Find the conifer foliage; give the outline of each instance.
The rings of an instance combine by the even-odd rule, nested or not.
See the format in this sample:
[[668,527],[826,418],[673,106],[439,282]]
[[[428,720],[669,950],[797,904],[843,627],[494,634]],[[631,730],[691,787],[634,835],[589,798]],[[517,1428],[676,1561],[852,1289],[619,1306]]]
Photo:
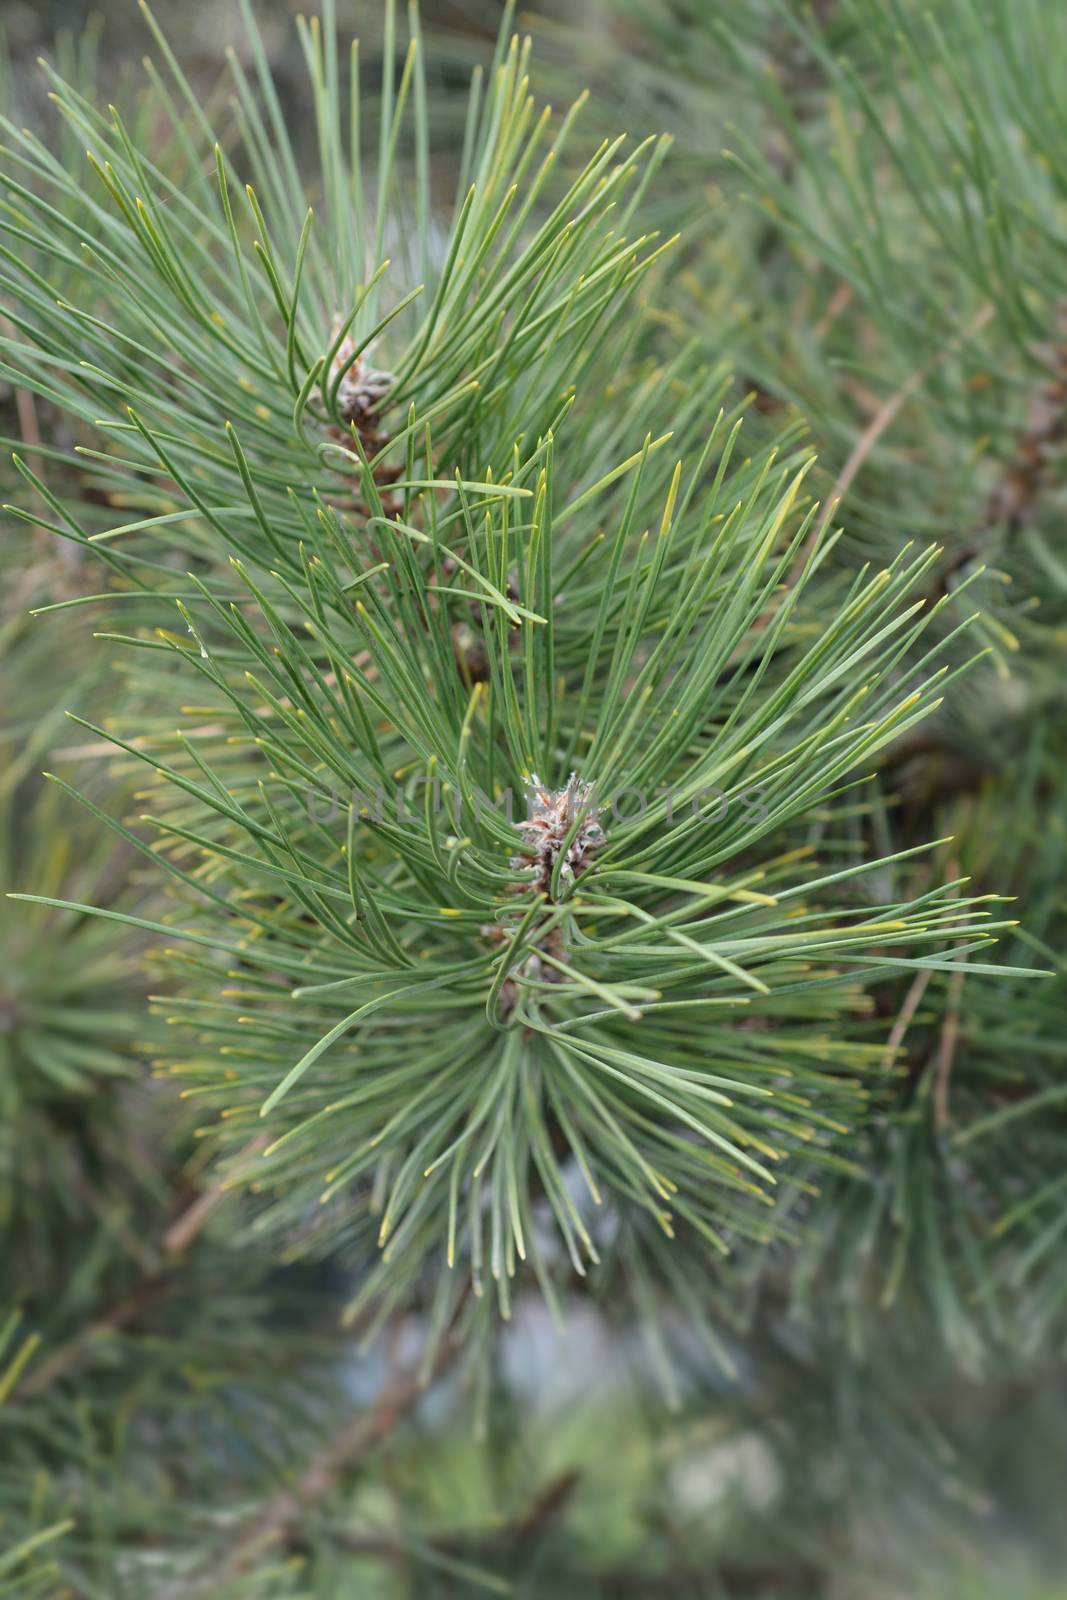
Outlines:
[[[81,1039],[27,1043],[30,1064],[71,1092],[126,1071],[134,1031],[166,1110],[159,1160],[197,1190],[175,1222],[157,1184],[140,1178],[105,1213],[150,1212],[165,1241],[115,1270],[120,1312],[90,1315],[94,1291],[61,1306],[67,1340],[38,1379],[15,1312],[3,1330],[0,1400],[14,1402],[15,1575],[46,1595],[57,1571],[77,1594],[143,1593],[144,1548],[113,1531],[118,1512],[42,1490],[51,1522],[21,1494],[33,1436],[95,1338],[174,1306],[165,1341],[130,1345],[130,1366],[162,1418],[218,1471],[245,1407],[279,1408],[311,1464],[294,1489],[269,1496],[224,1540],[176,1474],[152,1492],[189,1525],[188,1549],[144,1511],[173,1595],[346,1594],[374,1545],[300,1523],[453,1360],[481,1382],[484,1418],[505,1324],[523,1297],[544,1299],[565,1340],[575,1306],[591,1302],[651,1335],[656,1369],[676,1401],[679,1345],[723,1381],[767,1336],[752,1305],[810,1307],[838,1255],[846,1278],[886,1220],[902,1226],[883,1306],[904,1277],[915,1206],[938,1253],[941,1189],[924,1157],[946,1134],[949,1065],[919,1088],[904,1039],[925,998],[945,997],[941,1051],[964,985],[978,1018],[1041,1005],[1050,947],[1003,913],[995,863],[961,870],[945,807],[896,809],[894,763],[1003,667],[1005,620],[976,615],[977,563],[865,511],[847,538],[793,401],[819,384],[768,335],[733,349],[772,400],[752,416],[705,327],[681,335],[694,248],[645,220],[690,220],[668,177],[667,140],[586,136],[584,100],[554,114],[531,90],[530,46],[505,27],[457,122],[415,5],[348,50],[332,2],[298,28],[315,149],[309,162],[246,0],[245,36],[210,115],[146,7],[153,48],[139,100],[119,109],[47,66],[60,143],[3,120],[0,375],[54,424],[16,449],[12,517],[71,552],[77,592],[39,597],[75,631],[94,612],[106,688],[83,679],[77,735],[111,785],[66,769],[50,781],[89,813],[89,838],[112,837],[126,875],[95,895],[43,865],[8,914],[56,919],[82,972]],[[418,1367],[332,1444],[314,1450],[335,1395],[308,1318],[374,1335],[418,1329]],[[403,1532],[393,1542],[448,1583],[499,1584],[493,1545]],[[51,1466],[81,1482],[118,1383],[110,1373],[77,1441],[49,1439]],[[802,202],[756,140],[748,159],[779,214],[800,233]],[[899,332],[915,323],[857,257],[845,280]],[[182,1415],[170,1385],[202,1357],[224,1399]],[[236,1473],[262,1498],[275,1441],[261,1418]],[[120,1065],[95,1038],[101,992],[122,1009]],[[312,1588],[261,1554],[276,1538],[311,1561]],[[514,1570],[530,1527],[555,1515],[551,1493],[516,1522]],[[295,1383],[264,1328],[289,1319]],[[833,453],[848,425],[815,410],[814,433]],[[965,341],[957,335],[929,366],[948,385]],[[255,1321],[255,1373],[240,1372],[244,1309]],[[836,1320],[808,1319],[832,1368]],[[200,1296],[216,1296],[201,1353],[194,1310]],[[997,228],[972,277],[1000,272]],[[1037,533],[1027,559],[1055,575],[1057,561]],[[136,1005],[134,976],[151,971],[151,1010]],[[841,259],[823,187],[826,259]],[[1028,309],[996,302],[1020,338]],[[1011,1174],[1012,1205],[1029,1207],[1025,1177]],[[139,1471],[137,1432],[117,1478]],[[859,76],[848,89],[874,120]]]
[[[595,418],[581,430],[594,446],[576,459],[567,436],[602,318],[622,314],[650,249],[606,225],[641,156],[601,147],[537,226],[528,221],[552,165],[515,41],[494,70],[484,109],[472,100],[465,177],[426,313],[375,256],[411,215],[412,258],[429,253],[428,147],[416,30],[394,95],[386,66],[375,205],[362,203],[361,123],[342,116],[333,19],[302,33],[315,95],[326,217],[318,229],[244,84],[238,84],[250,171],[241,218],[219,144],[212,204],[156,173],[114,113],[107,123],[60,85],[58,105],[86,133],[103,194],[79,217],[74,184],[23,139],[29,229],[45,262],[86,263],[53,309],[24,284],[25,383],[84,417],[106,404],[109,476],[164,478],[180,508],[88,535],[73,512],[56,509],[74,535],[105,547],[116,574],[161,598],[141,550],[172,551],[175,523],[200,530],[188,593],[171,597],[181,627],[124,641],[173,656],[194,707],[170,754],[110,735],[153,769],[149,835],[114,825],[178,885],[195,974],[179,991],[195,1047],[181,1066],[223,1151],[264,1117],[271,1142],[255,1166],[267,1222],[319,1242],[377,1212],[381,1265],[370,1279],[390,1305],[434,1261],[438,1326],[489,1276],[505,1315],[516,1264],[528,1258],[547,1289],[560,1242],[580,1275],[597,1256],[596,1230],[566,1180],[573,1162],[592,1203],[648,1210],[666,1233],[693,1226],[720,1252],[733,1232],[763,1234],[774,1166],[798,1139],[830,1144],[863,1088],[796,1035],[855,1006],[865,978],[986,942],[989,912],[936,886],[918,901],[841,900],[837,891],[876,863],[814,865],[788,848],[789,829],[930,708],[946,675],[932,651],[901,672],[924,623],[915,596],[932,555],[905,553],[882,572],[856,574],[813,639],[800,622],[826,525],[802,491],[806,470],[773,451],[731,467],[740,426],[692,412],[690,464],[650,437],[612,465]],[[413,199],[393,174],[408,100],[415,112]],[[61,235],[46,231],[56,187],[70,209]],[[555,1219],[556,1244],[539,1241],[541,1212]]]

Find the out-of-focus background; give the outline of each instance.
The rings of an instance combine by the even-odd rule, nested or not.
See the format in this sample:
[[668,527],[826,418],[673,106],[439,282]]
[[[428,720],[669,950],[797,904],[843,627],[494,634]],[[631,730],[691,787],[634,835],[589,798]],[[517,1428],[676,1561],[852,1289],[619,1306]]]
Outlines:
[[[135,65],[149,38],[134,1],[104,0],[99,5],[81,0],[3,0],[0,16],[14,63],[28,69],[38,54],[49,49],[64,31],[76,35],[87,29],[100,35],[100,63],[103,74],[115,76]],[[205,90],[217,77],[224,47],[243,38],[238,0],[175,0],[156,11],[187,70],[199,74]],[[494,39],[505,7],[496,0],[432,0],[420,8],[427,27],[468,37],[473,45]],[[300,80],[292,27],[295,18],[308,10],[296,0],[265,0],[255,11],[275,68],[284,83],[286,54],[293,55],[293,82]],[[551,0],[538,11],[544,16],[567,19],[582,28],[602,27],[612,7],[601,0],[585,0],[575,7],[562,0]],[[381,6],[374,2],[338,8],[341,23],[365,33],[380,18]]]
[[[599,1309],[577,1314],[563,1354],[539,1305],[520,1310],[498,1376],[494,1425],[486,1442],[453,1425],[447,1384],[422,1413],[421,1432],[389,1446],[380,1475],[352,1487],[351,1504],[378,1526],[414,1511],[423,1546],[369,1550],[364,1599],[489,1593],[502,1568],[523,1593],[773,1600],[1066,1600],[1067,1395],[1059,1275],[1027,1276],[1056,1254],[1060,1213],[1037,1210],[1022,1267],[1006,1281],[1034,1347],[1009,1335],[990,1357],[955,1299],[957,1257],[970,1264],[971,1241],[922,1232],[919,1266],[899,1243],[897,1202],[931,1216],[949,1188],[968,1205],[986,1176],[946,1159],[928,1186],[919,1114],[894,1126],[869,1161],[892,1173],[839,1249],[846,1288],[827,1290],[827,1340],[776,1300],[729,1380],[693,1353],[671,1411],[654,1385],[656,1355]],[[860,541],[948,538],[958,571],[976,563],[993,522],[1029,530],[989,553],[1019,587],[1043,572],[1053,624],[1041,640],[1028,636],[1035,608],[989,623],[993,652],[1034,661],[1033,675],[992,670],[944,721],[931,749],[904,751],[894,778],[908,801],[950,827],[966,821],[964,867],[980,877],[999,853],[1037,914],[1044,962],[1058,958],[1063,890],[1053,769],[1062,764],[1063,426],[1044,380],[1032,381],[1014,343],[974,340],[918,367],[900,330],[934,326],[944,307],[902,307],[872,269],[869,306],[859,273],[833,278],[838,258],[744,210],[719,156],[735,115],[720,28],[729,8],[696,0],[538,0],[533,27],[545,90],[565,98],[595,80],[594,127],[639,135],[666,124],[678,145],[670,198],[648,197],[649,216],[694,217],[664,321],[681,340],[702,329],[710,352],[736,332],[740,382],[762,415],[808,415],[832,486],[868,433],[900,417],[896,456],[877,454],[850,507]],[[0,1216],[26,1246],[21,1297],[61,1329],[46,1377],[11,1389],[32,1401],[92,1353],[101,1374],[94,1399],[119,1461],[126,1443],[121,1335],[171,1294],[164,1265],[146,1244],[179,1195],[183,1222],[200,1203],[187,1150],[162,1161],[160,1096],[140,1083],[138,955],[46,920],[4,927],[5,964],[22,986],[12,1000],[0,989],[0,1029],[83,983],[129,996],[130,1021],[89,1066],[136,1116],[117,1118],[112,1148],[82,1138],[80,1104],[33,1103],[13,1151],[0,1142]],[[46,761],[103,790],[98,750],[60,717],[77,671],[80,708],[108,701],[107,661],[48,617],[27,628],[25,606],[80,592],[49,543],[6,529],[0,639],[9,648],[1,789],[10,880],[99,902],[140,892],[136,871],[59,798],[41,799],[35,773]],[[175,1393],[211,1416],[211,1392],[255,1369],[265,1390],[302,1371],[289,1440],[261,1436],[249,1395],[219,1423],[218,1451],[240,1482],[245,1444],[274,1460],[311,1445],[337,1394],[314,1386],[327,1367],[362,1401],[389,1384],[386,1358],[358,1362],[314,1321],[335,1287],[321,1270],[234,1287],[230,1265],[208,1259],[196,1289],[204,1304],[224,1285],[235,1296],[206,1331],[189,1297],[145,1337],[143,1391],[159,1382],[159,1432],[186,1427]],[[150,38],[132,0],[0,0],[6,54],[5,110],[34,126],[49,115],[39,53],[97,83],[102,100],[136,78]],[[1061,999],[981,1011],[969,1036],[958,994],[930,1026],[933,1054],[955,1051],[957,1080],[976,1083],[974,1125],[993,1115],[979,1094],[1032,1049],[1053,1107],[1063,1066]],[[213,105],[225,48],[245,49],[237,0],[169,0],[157,13],[195,88]],[[488,61],[504,7],[486,0],[422,0],[435,88],[461,87],[473,62]],[[300,0],[254,0],[298,152],[315,136],[293,24]],[[146,1566],[93,1568],[89,1551],[56,1588],[25,1591],[88,1600],[158,1600],[143,1585]],[[63,424],[0,378],[2,433],[47,447]],[[69,1157],[75,1178],[70,1213],[41,1223],[32,1185]],[[823,85],[803,47],[775,34],[804,118]],[[735,18],[747,56],[783,25],[779,7],[756,3]],[[131,1488],[114,1467],[99,1525],[120,1544]],[[196,1492],[169,1457],[144,1497],[181,1505]],[[63,1333],[55,1266],[71,1295],[95,1309],[88,1333]],[[341,0],[340,29],[374,34],[380,6]],[[894,1281],[866,1296],[864,1325],[847,1288],[871,1267]],[[28,1479],[31,1450],[0,1462],[0,1494]],[[81,1425],[60,1384],[43,1433]],[[1039,1190],[1042,1205],[1063,1191],[1052,1140]],[[769,166],[785,175],[795,155],[768,133]],[[868,62],[868,42],[860,29],[841,36],[856,63]],[[0,1113],[26,1110],[12,1072]],[[993,1165],[1039,1159],[1014,1140]],[[886,251],[914,239],[905,207]],[[977,328],[984,300],[949,308]],[[5,464],[0,470],[4,498],[26,494]],[[1020,1075],[1002,1103],[1021,1106],[1029,1090]],[[349,1592],[323,1586],[310,1600],[353,1600]],[[124,1168],[122,1193],[109,1189],[113,1166]],[[1002,450],[994,426],[1003,419],[1012,437]],[[206,1344],[211,1381],[195,1375]],[[57,1156],[54,1127],[70,1137]]]

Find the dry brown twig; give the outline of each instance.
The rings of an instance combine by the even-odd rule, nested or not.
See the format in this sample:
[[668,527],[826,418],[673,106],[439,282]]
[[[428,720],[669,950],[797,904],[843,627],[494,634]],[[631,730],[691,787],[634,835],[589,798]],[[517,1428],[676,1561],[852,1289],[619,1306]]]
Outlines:
[[881,1064],[883,1072],[891,1070],[897,1054],[929,983],[933,970],[925,967],[917,973],[911,985],[888,1037]]
[[[818,546],[831,519],[835,514],[871,453],[909,399],[913,397],[937,368],[986,326],[993,316],[994,307],[987,303],[956,338],[938,352],[934,360],[911,373],[904,383],[886,399],[863,431],[844,464],[783,584],[772,602],[753,624],[754,632],[766,628],[776,615],[783,596],[796,586],[811,556]],[[747,646],[742,642],[731,659],[731,665],[741,659]]]
[[[59,1345],[48,1358],[29,1370],[16,1386],[13,1397],[20,1402],[33,1399],[70,1374],[93,1348],[151,1310],[172,1293],[176,1281],[172,1270],[164,1267],[146,1271],[143,1279],[134,1289],[64,1343]],[[195,1199],[163,1235],[163,1248],[172,1261],[190,1247],[227,1195],[221,1180]],[[258,1135],[241,1152],[238,1161],[258,1153],[265,1145],[267,1135]],[[145,1252],[142,1265],[150,1259]]]
[[959,335],[937,353],[932,361],[912,372],[901,386],[887,397],[861,434],[841,469],[820,514],[816,519],[786,583],[791,587],[796,583],[811,553],[817,546],[829,522],[848,493],[869,456],[909,399],[919,392],[934,371],[981,331],[993,318],[994,306],[986,302]]
[[183,1253],[203,1229],[222,1204],[245,1162],[261,1153],[269,1144],[269,1137],[265,1132],[256,1135],[239,1153],[228,1175],[213,1182],[209,1188],[199,1195],[165,1233],[163,1239],[164,1251],[172,1257]]
[[953,973],[950,981],[947,1007],[941,1035],[935,1071],[933,1091],[934,1124],[938,1134],[946,1132],[950,1122],[949,1095],[950,1080],[960,1033],[960,1019],[961,1003],[965,974],[962,967]]
[[294,1486],[277,1492],[238,1534],[235,1543],[206,1586],[199,1582],[187,1591],[187,1600],[204,1600],[248,1571],[258,1557],[289,1534],[299,1532],[309,1513],[337,1486],[342,1474],[391,1436],[397,1427],[414,1409],[432,1381],[441,1376],[459,1353],[459,1345],[451,1340],[445,1340],[428,1374],[417,1367],[399,1374],[368,1409],[357,1411],[313,1458]]

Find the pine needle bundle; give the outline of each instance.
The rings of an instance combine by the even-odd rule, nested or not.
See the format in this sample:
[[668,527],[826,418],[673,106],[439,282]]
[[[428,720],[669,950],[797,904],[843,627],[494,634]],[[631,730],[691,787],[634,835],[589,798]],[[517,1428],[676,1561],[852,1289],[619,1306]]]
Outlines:
[[[15,165],[3,226],[72,275],[59,305],[8,255],[7,285],[22,307],[8,350],[19,380],[105,437],[81,452],[103,497],[146,513],[96,530],[22,467],[54,515],[21,514],[103,553],[117,594],[171,609],[177,624],[106,636],[148,654],[155,676],[145,730],[95,729],[151,769],[146,818],[112,824],[179,897],[158,919],[125,918],[183,943],[170,1015],[183,1026],[177,1064],[213,1148],[262,1198],[254,1226],[294,1251],[354,1246],[372,1228],[382,1253],[349,1308],[389,1313],[429,1289],[438,1332],[472,1311],[488,1281],[505,1316],[524,1261],[545,1290],[598,1262],[628,1216],[647,1217],[664,1240],[692,1230],[714,1254],[771,1235],[776,1165],[798,1147],[835,1167],[881,1048],[864,1036],[868,986],[896,970],[950,968],[1003,925],[951,883],[914,895],[894,861],[870,862],[834,843],[833,818],[857,772],[931,710],[953,673],[923,646],[922,584],[934,554],[910,551],[827,592],[814,581],[835,538],[803,487],[809,463],[791,435],[742,459],[721,379],[684,346],[666,369],[645,360],[635,291],[654,245],[622,237],[659,151],[602,146],[552,203],[544,192],[571,116],[552,140],[526,89],[526,46],[502,43],[483,106],[475,83],[447,240],[435,243],[426,101],[416,13],[398,77],[387,49],[373,195],[367,197],[356,72],[343,117],[334,18],[301,30],[316,101],[325,223],[316,224],[296,175],[273,83],[252,34],[259,90],[234,66],[241,155],[254,181],[242,190],[157,29],[174,88],[152,85],[195,166],[214,149],[215,195],[180,190],[124,130],[56,79],[59,109],[88,139],[100,197],[91,200],[34,139],[9,129]],[[433,277],[426,311],[411,291],[387,291],[386,245]],[[597,330],[626,317],[631,368],[606,359]],[[646,431],[670,389],[674,440]],[[409,104],[413,123],[409,184],[397,161]],[[882,901],[866,887],[874,870],[900,890]]]

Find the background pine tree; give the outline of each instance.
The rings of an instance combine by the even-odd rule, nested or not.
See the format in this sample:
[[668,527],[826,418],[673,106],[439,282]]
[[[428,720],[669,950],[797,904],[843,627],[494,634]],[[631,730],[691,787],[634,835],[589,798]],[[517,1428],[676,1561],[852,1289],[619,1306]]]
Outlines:
[[332,5],[290,34],[271,10],[242,4],[228,61],[145,12],[137,50],[61,37],[36,88],[18,60],[5,76],[0,349],[13,448],[4,609],[7,907],[3,915],[0,1341],[0,1594],[113,1597],[531,1594],[1058,1596],[1063,1439],[1062,908],[1063,131],[1056,90],[1067,42],[1052,1],[729,8],[631,0],[578,17],[533,19],[535,54],[486,8],[351,16]]

